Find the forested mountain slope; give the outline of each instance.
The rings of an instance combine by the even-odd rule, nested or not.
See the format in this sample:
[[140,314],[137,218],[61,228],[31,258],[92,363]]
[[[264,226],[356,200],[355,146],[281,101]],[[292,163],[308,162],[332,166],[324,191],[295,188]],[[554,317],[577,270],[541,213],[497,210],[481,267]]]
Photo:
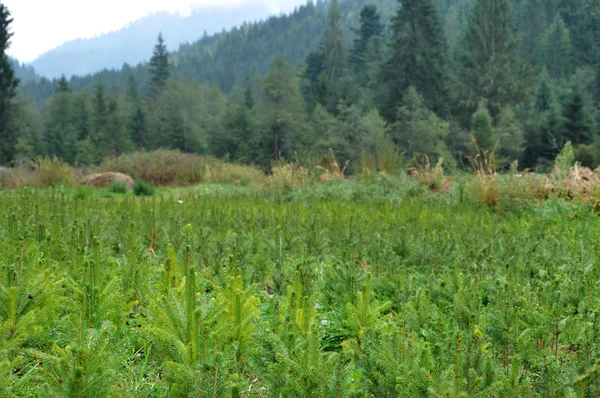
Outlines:
[[34,69],[31,65],[22,64],[18,61],[14,59],[10,58],[10,62],[17,78],[19,78],[22,82],[26,82],[35,81],[38,77]]
[[571,141],[575,159],[592,168],[600,163],[600,3],[596,0],[333,0],[310,2],[290,13],[206,37],[173,51],[166,42],[157,42],[150,62],[70,79],[22,81],[20,88],[33,106],[22,97],[14,117],[1,164],[41,155],[56,156],[72,164],[89,165],[133,150],[176,149],[259,165],[268,170],[272,161],[302,154],[312,158],[327,155],[331,148],[350,174],[366,157],[389,156],[413,165],[427,157],[432,163],[442,158],[447,168],[468,167],[473,158],[494,152],[494,167],[507,168],[517,160],[520,167],[549,170],[558,152]]
[[[177,49],[171,46],[168,31],[163,29],[163,35],[170,51],[175,75],[192,78],[205,83],[218,83],[223,91],[229,92],[234,85],[244,85],[246,80],[256,75],[261,76],[265,74],[276,55],[282,55],[295,65],[301,63],[312,49],[316,48],[326,28],[327,2],[318,0],[296,8],[292,13],[269,17],[264,21],[247,23],[225,32],[202,36],[202,32],[198,32],[198,40]],[[122,60],[116,68],[108,68],[96,73],[80,76],[73,76],[70,80],[70,87],[75,91],[91,88],[101,80],[108,87],[126,88],[131,75],[134,77],[142,92],[146,92],[148,79],[148,69],[145,63],[136,66],[124,65],[121,69]],[[376,4],[387,24],[399,6],[397,0],[345,0],[340,3],[343,21],[344,36],[349,44],[352,39],[352,29],[357,27],[360,10],[364,4]],[[52,94],[48,80],[36,83],[22,85],[24,92],[38,104]],[[150,55],[156,38],[156,34],[144,39],[150,42],[141,49]],[[57,88],[57,80],[52,86]]]
[[149,60],[158,33],[162,31],[169,48],[176,49],[182,44],[196,41],[205,33],[210,35],[227,30],[246,21],[257,21],[268,17],[272,11],[268,5],[259,1],[232,7],[221,7],[196,9],[188,16],[164,12],[153,14],[134,22],[119,30],[91,38],[79,39],[66,43],[44,54],[34,61],[32,65],[40,75],[49,78],[58,78],[63,74],[69,77],[73,75],[82,76],[105,69],[119,69],[125,64],[134,65]]

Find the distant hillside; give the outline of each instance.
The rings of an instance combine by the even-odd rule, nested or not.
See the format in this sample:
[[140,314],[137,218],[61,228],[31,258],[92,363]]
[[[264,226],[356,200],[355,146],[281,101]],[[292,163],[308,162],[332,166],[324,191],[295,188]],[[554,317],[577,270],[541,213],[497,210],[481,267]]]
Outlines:
[[16,59],[9,58],[15,72],[16,77],[20,79],[22,83],[26,83],[37,80],[39,78],[36,73],[33,67],[29,65],[19,63]]
[[[263,21],[243,25],[228,31],[202,37],[194,43],[181,46],[176,52],[170,47],[175,75],[208,83],[216,83],[227,93],[236,85],[244,85],[249,77],[264,75],[276,55],[283,55],[295,65],[301,64],[309,53],[318,46],[326,27],[327,2],[322,0],[310,1],[287,14],[270,17]],[[123,89],[127,87],[130,77],[134,77],[143,92],[149,76],[145,63],[135,66],[125,65],[82,76],[75,76],[70,81],[71,90],[78,91],[90,88],[102,81],[107,87],[117,87]],[[340,0],[340,6],[343,18],[344,34],[349,46],[353,38],[352,29],[357,27],[360,10],[364,4],[376,4],[383,17],[384,23],[388,25],[398,6],[398,0]],[[30,84],[23,87],[24,92],[38,105],[52,93],[48,81],[44,80],[40,83]],[[146,52],[150,53],[157,39],[153,36],[147,46]],[[167,30],[163,29],[165,39],[170,41]]]
[[57,78],[64,74],[69,77],[73,75],[85,75],[105,69],[121,68],[124,63],[135,65],[150,58],[158,33],[162,31],[169,49],[176,50],[180,44],[198,40],[205,34],[209,35],[229,29],[246,21],[253,22],[267,17],[273,12],[268,6],[258,1],[233,8],[215,8],[194,10],[190,16],[185,17],[168,13],[158,13],[139,20],[118,31],[87,39],[79,39],[65,44],[39,57],[32,64],[39,75],[50,78]]
[[[175,69],[185,77],[207,82],[217,82],[224,92],[229,92],[235,84],[243,85],[248,77],[256,75],[261,76],[267,72],[275,55],[282,55],[295,65],[303,62],[310,51],[314,50],[319,44],[327,26],[327,2],[319,1],[298,8],[295,12],[287,15],[272,17],[261,23],[236,28],[225,34],[210,38],[206,38],[183,48],[173,55],[175,62]],[[385,24],[389,24],[391,18],[395,13],[399,4],[397,0],[340,0],[344,35],[349,47],[354,37],[352,29],[358,27],[359,14],[364,4],[376,4]]]

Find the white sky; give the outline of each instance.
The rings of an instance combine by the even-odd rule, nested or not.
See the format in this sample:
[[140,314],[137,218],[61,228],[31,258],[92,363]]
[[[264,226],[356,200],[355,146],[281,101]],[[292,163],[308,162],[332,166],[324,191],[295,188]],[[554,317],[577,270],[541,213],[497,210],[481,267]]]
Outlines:
[[[12,27],[14,34],[8,54],[23,62],[30,62],[43,53],[73,39],[90,37],[116,30],[151,13],[162,11],[178,12],[182,14],[188,14],[192,8],[201,7],[227,7],[255,1],[250,0],[65,0],[0,0],[9,10],[14,20]],[[306,0],[264,0],[263,2],[271,5],[274,13],[281,12],[281,3],[304,4]]]

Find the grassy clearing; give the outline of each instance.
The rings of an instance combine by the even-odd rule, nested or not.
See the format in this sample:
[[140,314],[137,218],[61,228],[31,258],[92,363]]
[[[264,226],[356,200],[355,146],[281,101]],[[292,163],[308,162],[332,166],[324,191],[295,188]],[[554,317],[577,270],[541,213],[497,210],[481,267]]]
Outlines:
[[481,205],[458,190],[432,193],[429,184],[398,188],[398,181],[376,175],[359,181],[333,180],[311,188],[273,194],[233,185],[215,185],[159,191],[154,197],[142,197],[86,188],[45,190],[25,189],[0,192],[0,206],[9,210],[0,214],[0,364],[0,396],[160,396],[461,397],[584,397],[600,395],[594,364],[599,352],[598,238],[600,229],[593,206],[552,198],[503,209]]

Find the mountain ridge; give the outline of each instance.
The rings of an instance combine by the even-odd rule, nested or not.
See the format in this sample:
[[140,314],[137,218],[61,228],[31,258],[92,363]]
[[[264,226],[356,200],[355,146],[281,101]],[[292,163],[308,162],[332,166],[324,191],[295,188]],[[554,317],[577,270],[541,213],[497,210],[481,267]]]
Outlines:
[[[184,16],[176,13],[162,12],[154,13],[130,23],[119,30],[89,38],[74,39],[45,53],[29,64],[35,69],[38,75],[51,79],[63,76],[83,76],[107,69],[119,69],[125,64],[136,65],[149,59],[152,53],[152,48],[159,33],[163,33],[168,47],[172,50],[179,48],[183,44],[197,41],[204,36],[230,30],[247,22],[259,21],[272,15],[272,8],[264,1],[257,0],[235,7],[204,7],[194,8],[190,15]],[[282,7],[289,7],[297,0],[287,0]]]

